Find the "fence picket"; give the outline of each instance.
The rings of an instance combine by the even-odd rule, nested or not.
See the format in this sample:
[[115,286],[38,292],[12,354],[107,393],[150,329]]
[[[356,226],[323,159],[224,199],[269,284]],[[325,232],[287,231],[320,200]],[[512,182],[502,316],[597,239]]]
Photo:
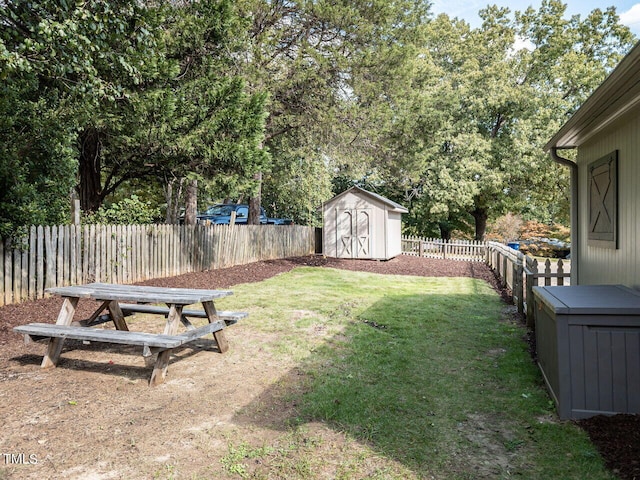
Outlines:
[[22,300],[21,295],[21,283],[22,279],[21,268],[21,260],[22,256],[18,245],[13,245],[13,280],[12,284],[13,290],[13,301],[17,303]]
[[27,300],[29,296],[29,251],[27,247],[28,245],[28,237],[26,237],[24,247],[20,252],[21,256],[21,287],[20,300],[23,301]]
[[545,286],[550,286],[551,284],[551,263],[549,259],[548,258],[545,262],[545,276],[544,278],[545,282]]
[[557,272],[559,276],[557,279],[557,285],[560,286],[564,286],[564,277],[562,276],[564,273],[564,264],[562,260],[563,259],[559,259],[557,265]]
[[30,228],[29,241],[29,248],[28,252],[29,258],[28,287],[28,295],[27,295],[30,300],[33,300],[37,298],[36,287],[36,278],[37,250],[36,246],[37,238],[37,229],[34,225]]

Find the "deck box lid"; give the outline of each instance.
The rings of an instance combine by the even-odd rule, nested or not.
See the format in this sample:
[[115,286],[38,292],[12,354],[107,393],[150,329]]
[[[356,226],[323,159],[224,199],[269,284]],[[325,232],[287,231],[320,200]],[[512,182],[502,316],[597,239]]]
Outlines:
[[537,301],[541,301],[557,314],[584,314],[631,315],[640,315],[640,292],[623,285],[578,285],[574,286],[562,286],[534,287],[534,294]]

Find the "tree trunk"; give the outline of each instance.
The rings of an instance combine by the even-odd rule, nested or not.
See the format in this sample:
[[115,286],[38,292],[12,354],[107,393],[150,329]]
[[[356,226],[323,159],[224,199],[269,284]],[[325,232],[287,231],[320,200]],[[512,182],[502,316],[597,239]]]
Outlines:
[[165,181],[165,197],[167,206],[166,217],[166,223],[171,224],[175,224],[179,223],[179,209],[182,196],[182,189],[184,178],[178,179],[174,177]]
[[260,215],[261,195],[262,177],[262,173],[258,172],[254,177],[258,184],[256,195],[251,197],[249,200],[249,211],[247,223],[253,225],[260,225]]
[[475,241],[484,241],[486,230],[488,215],[487,208],[477,206],[471,213],[475,220]]
[[197,220],[197,192],[198,190],[197,179],[189,180],[186,189],[185,208],[185,214],[184,225],[195,225]]
[[452,240],[451,239],[452,230],[448,222],[440,222],[439,225],[441,239],[448,241]]
[[87,128],[79,136],[80,149],[79,160],[79,194],[81,207],[82,211],[93,212],[97,211],[101,204],[103,199],[102,192],[101,173],[101,141],[99,132],[93,128]]
[[166,182],[165,192],[166,208],[165,223],[170,224],[176,223],[175,222],[173,204],[173,180],[169,180],[171,181]]

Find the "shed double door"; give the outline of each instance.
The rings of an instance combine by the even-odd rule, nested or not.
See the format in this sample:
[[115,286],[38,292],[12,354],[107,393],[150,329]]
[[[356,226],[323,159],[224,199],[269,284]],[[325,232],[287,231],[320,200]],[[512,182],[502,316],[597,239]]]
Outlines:
[[337,235],[337,240],[336,245],[338,258],[371,258],[371,213],[369,209],[336,209]]

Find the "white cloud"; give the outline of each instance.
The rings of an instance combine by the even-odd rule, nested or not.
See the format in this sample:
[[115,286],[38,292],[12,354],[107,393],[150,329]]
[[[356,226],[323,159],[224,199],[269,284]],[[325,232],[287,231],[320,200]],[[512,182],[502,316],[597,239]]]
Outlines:
[[530,40],[517,36],[516,37],[513,47],[512,47],[515,52],[525,49],[531,51],[535,50],[535,46]]
[[640,30],[640,3],[633,5],[628,11],[619,14],[621,23],[629,27],[632,31],[637,32]]

